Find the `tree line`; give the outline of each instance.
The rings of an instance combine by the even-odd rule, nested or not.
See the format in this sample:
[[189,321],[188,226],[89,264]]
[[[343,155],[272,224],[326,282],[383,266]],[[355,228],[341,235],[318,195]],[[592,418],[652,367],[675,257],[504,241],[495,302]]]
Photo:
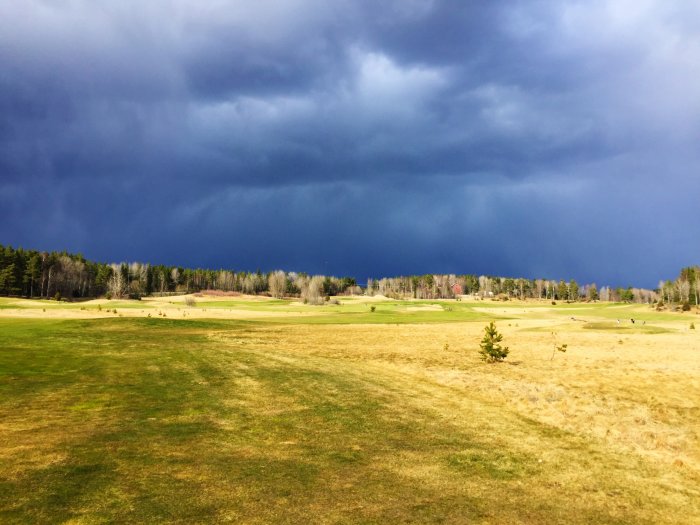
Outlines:
[[311,303],[322,302],[324,297],[346,293],[362,293],[355,280],[349,277],[311,276],[303,273],[276,271],[266,273],[242,271],[198,269],[140,263],[100,263],[87,260],[80,254],[72,254],[65,252],[43,252],[0,245],[0,295],[45,298],[82,298],[104,296],[111,298],[139,298],[146,295],[177,293],[189,293],[212,290],[250,294],[267,294],[275,297],[298,296]]
[[299,297],[312,304],[322,302],[325,297],[344,294],[383,295],[392,298],[445,299],[468,295],[481,298],[558,300],[563,301],[602,301],[648,303],[660,302],[700,305],[700,266],[684,267],[675,280],[660,281],[658,289],[597,287],[596,283],[580,284],[573,280],[557,280],[447,274],[432,274],[369,279],[364,291],[353,278],[315,275],[277,270],[271,272],[198,269],[140,263],[100,263],[87,260],[80,254],[27,250],[0,245],[0,295],[48,298],[81,298],[103,296],[118,298],[171,293],[188,293],[212,290],[250,294],[263,294],[278,298],[290,296]]
[[678,277],[674,280],[660,281],[658,289],[661,302],[674,303],[679,303],[685,306],[696,305],[700,305],[700,266],[696,265],[682,268]]
[[515,299],[535,299],[569,301],[597,301],[650,303],[658,301],[658,291],[639,288],[613,288],[605,285],[599,289],[595,283],[580,284],[574,279],[567,281],[559,280],[516,278],[492,276],[460,275],[435,275],[429,274],[421,276],[405,276],[375,280],[370,278],[367,283],[366,292],[371,295],[378,294],[393,298],[411,297],[421,299],[455,298],[461,295],[470,295],[478,298]]

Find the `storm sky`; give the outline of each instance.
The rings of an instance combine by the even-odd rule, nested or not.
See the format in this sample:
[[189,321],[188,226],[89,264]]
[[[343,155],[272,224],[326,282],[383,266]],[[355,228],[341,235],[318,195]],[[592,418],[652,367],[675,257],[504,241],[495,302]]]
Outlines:
[[655,287],[660,278],[674,278],[681,266],[700,263],[700,4],[697,0],[485,1],[394,0],[118,1],[0,0],[0,243],[45,250],[66,249],[105,262],[128,260],[239,270],[278,269],[367,277],[430,273],[471,273]]

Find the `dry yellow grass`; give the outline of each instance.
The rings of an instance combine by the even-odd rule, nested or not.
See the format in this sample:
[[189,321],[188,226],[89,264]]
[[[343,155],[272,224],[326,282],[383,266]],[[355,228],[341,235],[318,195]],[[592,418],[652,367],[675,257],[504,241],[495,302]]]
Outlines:
[[[598,333],[581,329],[578,325],[544,319],[501,322],[498,326],[512,350],[507,363],[491,365],[480,362],[476,350],[484,328],[480,323],[463,323],[404,325],[306,325],[258,328],[244,339],[235,336],[227,343],[280,352],[290,358],[301,360],[316,356],[364,363],[374,374],[390,374],[399,382],[418,382],[430,391],[428,397],[434,409],[450,412],[455,396],[466,393],[556,428],[598,440],[620,450],[633,451],[663,465],[700,471],[700,336],[692,332],[645,334]],[[552,355],[555,342],[568,344],[568,352]],[[434,402],[442,393],[449,392],[445,407]],[[212,336],[226,342],[226,336],[216,332]],[[543,331],[531,330],[544,324],[548,328]]]

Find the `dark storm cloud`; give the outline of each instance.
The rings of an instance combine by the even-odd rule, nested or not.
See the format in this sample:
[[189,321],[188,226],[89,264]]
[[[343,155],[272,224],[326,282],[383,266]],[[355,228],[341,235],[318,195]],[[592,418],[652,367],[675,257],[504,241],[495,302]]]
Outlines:
[[569,3],[531,0],[507,3],[406,0],[384,3],[353,1],[198,2],[176,1],[102,3],[38,1],[0,3],[0,242],[43,248],[69,248],[106,260],[126,258],[212,266],[257,267],[368,275],[426,272],[475,272],[636,283],[650,286],[700,257],[697,243],[680,241],[698,237],[700,226],[691,217],[700,193],[698,140],[700,136],[700,10],[691,2],[632,1]]

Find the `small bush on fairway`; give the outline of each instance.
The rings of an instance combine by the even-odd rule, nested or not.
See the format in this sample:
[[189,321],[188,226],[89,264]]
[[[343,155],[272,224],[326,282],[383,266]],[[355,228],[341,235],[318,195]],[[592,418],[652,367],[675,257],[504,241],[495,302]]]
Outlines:
[[482,359],[488,362],[499,362],[505,359],[509,352],[508,347],[502,347],[499,343],[502,341],[503,337],[497,330],[494,322],[492,320],[485,328],[485,334],[480,344],[480,352]]
[[190,296],[189,296],[185,298],[185,305],[188,307],[192,307],[196,306],[196,302],[194,298]]

